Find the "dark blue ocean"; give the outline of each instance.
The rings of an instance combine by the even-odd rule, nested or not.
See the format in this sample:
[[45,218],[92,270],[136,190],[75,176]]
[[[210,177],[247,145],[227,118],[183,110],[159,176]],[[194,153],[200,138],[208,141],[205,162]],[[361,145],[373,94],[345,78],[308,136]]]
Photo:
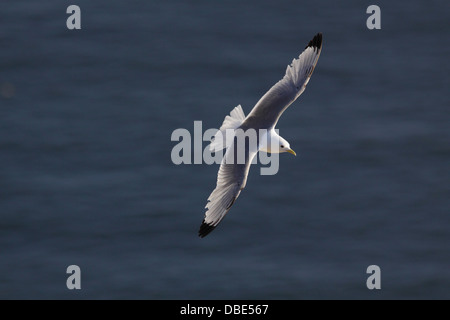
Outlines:
[[[450,299],[450,80],[450,7],[447,1],[219,1],[16,1],[0,2],[0,299]],[[172,131],[181,127],[193,132],[194,121],[202,121],[203,129],[219,128],[225,116],[240,103],[247,114],[263,94],[283,76],[287,66],[319,31],[323,33],[323,50],[317,66],[304,94],[282,115],[277,127],[298,155],[280,154],[280,167],[277,175],[259,175],[259,165],[252,166],[246,187],[225,219],[211,234],[201,240],[197,235],[207,198],[215,186],[218,164],[173,164],[170,151],[179,142],[171,140]],[[81,30],[68,30],[66,8],[73,3],[81,8]],[[373,3],[381,8],[381,30],[368,30],[366,8]],[[81,290],[68,290],[66,267],[77,264],[81,270]],[[368,290],[366,283],[368,265],[380,266],[381,289]]]

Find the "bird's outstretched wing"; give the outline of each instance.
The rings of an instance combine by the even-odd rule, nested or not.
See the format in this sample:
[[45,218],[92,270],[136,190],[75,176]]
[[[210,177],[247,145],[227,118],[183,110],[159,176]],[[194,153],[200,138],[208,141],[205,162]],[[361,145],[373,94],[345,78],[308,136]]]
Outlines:
[[247,117],[248,122],[252,123],[257,122],[262,126],[268,128],[274,128],[284,110],[302,94],[314,70],[320,55],[322,47],[322,34],[318,33],[308,44],[304,50],[300,55],[298,59],[294,59],[291,64],[287,67],[285,76],[279,81],[260,99]]
[[[208,198],[208,202],[205,207],[207,210],[199,231],[199,236],[203,237],[210,233],[215,228],[228,212],[238,197],[241,191],[245,187],[250,166],[253,159],[258,150],[251,150],[246,147],[245,150],[238,150],[239,144],[234,141],[231,146],[227,149],[218,172],[216,187]],[[238,152],[245,152],[245,158],[240,160]]]

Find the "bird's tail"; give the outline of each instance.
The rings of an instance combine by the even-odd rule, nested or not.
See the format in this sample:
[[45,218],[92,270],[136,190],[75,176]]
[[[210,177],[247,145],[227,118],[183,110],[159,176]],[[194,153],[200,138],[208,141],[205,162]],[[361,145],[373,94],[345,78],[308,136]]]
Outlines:
[[[211,152],[216,152],[228,147],[231,143],[233,139],[227,139],[227,137],[230,138],[230,134],[226,135],[228,130],[233,130],[233,131],[239,127],[245,119],[245,115],[242,109],[241,105],[236,106],[230,113],[231,114],[226,116],[219,130],[215,135],[209,146]],[[234,137],[234,133],[231,137]]]

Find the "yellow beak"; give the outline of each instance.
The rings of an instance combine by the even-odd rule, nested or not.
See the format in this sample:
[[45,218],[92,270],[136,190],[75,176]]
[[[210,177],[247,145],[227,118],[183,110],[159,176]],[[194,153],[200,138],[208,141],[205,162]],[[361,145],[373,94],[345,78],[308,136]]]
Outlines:
[[295,157],[296,155],[296,154],[294,150],[290,149],[286,151],[294,155]]

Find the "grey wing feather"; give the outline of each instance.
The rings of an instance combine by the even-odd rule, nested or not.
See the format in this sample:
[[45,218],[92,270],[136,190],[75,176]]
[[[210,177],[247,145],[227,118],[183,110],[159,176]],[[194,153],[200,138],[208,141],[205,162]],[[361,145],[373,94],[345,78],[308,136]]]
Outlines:
[[[241,191],[245,187],[250,166],[253,159],[257,152],[251,152],[247,150],[245,159],[245,163],[239,164],[237,161],[236,145],[233,143],[227,150],[220,167],[218,174],[216,187],[209,197],[207,205],[205,207],[207,210],[199,231],[199,236],[203,237],[210,233],[220,222],[228,212],[238,197]],[[230,161],[232,157],[234,161]]]
[[322,47],[322,34],[318,33],[309,43],[305,49],[300,55],[298,59],[294,59],[292,64],[287,67],[285,76],[270,89],[258,102],[246,118],[253,123],[255,122],[262,123],[262,127],[269,128],[273,128],[277,123],[279,118],[286,108],[302,94],[314,70],[320,55]]

